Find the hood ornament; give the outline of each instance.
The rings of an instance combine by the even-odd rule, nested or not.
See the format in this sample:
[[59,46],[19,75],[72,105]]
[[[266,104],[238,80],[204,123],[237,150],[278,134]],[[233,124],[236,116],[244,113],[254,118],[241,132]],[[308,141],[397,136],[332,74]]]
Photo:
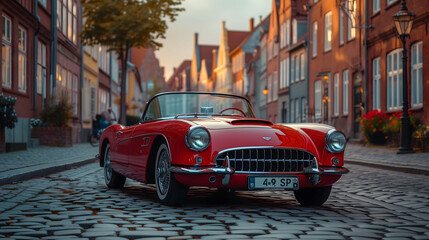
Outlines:
[[269,141],[271,140],[271,137],[262,137],[264,140]]

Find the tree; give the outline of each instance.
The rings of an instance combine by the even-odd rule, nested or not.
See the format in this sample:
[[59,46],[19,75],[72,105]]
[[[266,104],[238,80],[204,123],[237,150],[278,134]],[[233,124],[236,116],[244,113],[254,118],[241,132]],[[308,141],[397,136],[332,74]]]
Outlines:
[[[175,21],[178,13],[185,10],[179,6],[183,0],[81,0],[83,8],[83,17],[85,21],[80,35],[82,43],[86,45],[101,45],[109,47],[109,51],[114,51],[118,54],[121,65],[121,99],[125,99],[125,85],[127,70],[127,63],[129,50],[134,47],[153,48],[157,49],[163,46],[157,39],[165,39],[165,33],[168,27],[166,19],[168,18],[171,22]],[[125,101],[121,101],[120,110],[120,124],[126,124],[126,114]]]

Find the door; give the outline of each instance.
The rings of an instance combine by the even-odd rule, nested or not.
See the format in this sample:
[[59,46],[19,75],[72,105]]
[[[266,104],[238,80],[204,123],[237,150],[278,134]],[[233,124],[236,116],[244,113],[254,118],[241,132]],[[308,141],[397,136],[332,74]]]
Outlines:
[[362,90],[363,92],[362,85],[360,84],[354,86],[354,98],[353,96],[354,102],[354,110],[353,114],[354,122],[353,126],[354,138],[358,138],[360,135],[360,122],[359,120],[362,114],[362,106],[363,108],[362,101]]
[[128,168],[129,154],[134,128],[135,127],[131,127],[127,128],[124,128],[115,132],[114,134],[115,136],[115,140],[116,144],[112,144],[111,147],[111,162],[114,169],[119,172],[127,176],[128,174]]

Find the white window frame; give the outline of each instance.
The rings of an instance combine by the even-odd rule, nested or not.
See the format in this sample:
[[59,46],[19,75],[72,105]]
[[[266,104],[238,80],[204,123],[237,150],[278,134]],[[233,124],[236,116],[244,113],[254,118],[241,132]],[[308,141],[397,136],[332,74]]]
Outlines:
[[307,101],[305,97],[304,97],[302,98],[301,99],[301,122],[306,122],[307,116],[306,117],[307,113],[306,109],[307,103]]
[[296,71],[297,57],[298,57],[297,55],[293,55],[291,59],[291,80],[290,82],[291,84],[295,82],[296,78],[296,73],[297,75]]
[[305,78],[305,57],[304,52],[301,52],[299,56],[300,56],[300,80],[304,80]]
[[[355,39],[356,35],[355,22],[356,21],[355,18],[353,18],[347,17],[347,27],[348,39],[349,41]],[[349,11],[351,16],[355,16],[356,10],[356,1],[351,1],[353,2],[348,2],[348,4],[346,4],[347,9],[351,9],[351,5],[349,4],[353,4],[353,11],[349,10],[346,11]]]
[[380,0],[372,0],[373,6],[372,5],[372,10],[373,14],[378,13],[380,10]]
[[326,52],[331,50],[332,48],[332,11],[329,12],[324,15],[324,27],[325,25],[324,32],[324,51]]
[[12,47],[11,41],[12,43],[12,23],[11,18],[3,14],[2,15],[2,20],[4,36],[2,38],[2,86],[7,88],[11,88],[12,86],[12,77],[11,79],[12,68],[11,59]]
[[339,73],[335,73],[334,76],[334,104],[334,116],[338,116],[339,114]]
[[295,122],[298,122],[296,123],[300,122],[301,118],[300,112],[301,114],[300,107],[299,98],[296,98],[295,101]]
[[386,59],[387,61],[387,69],[386,67],[387,75],[387,111],[399,111],[402,107],[402,49],[397,49],[392,51],[388,54]]
[[290,58],[288,57],[287,56],[285,64],[285,68],[286,80],[285,79],[286,83],[286,87],[289,87],[290,83]]
[[340,45],[343,45],[344,43],[344,14],[342,9],[340,7],[339,12],[339,41]]
[[273,92],[272,85],[272,75],[269,75],[267,81],[268,97],[267,101],[269,104],[272,100],[272,90]]
[[273,80],[273,101],[276,101],[278,98],[278,72],[276,72],[278,71],[274,72],[272,76]]
[[27,32],[22,26],[18,26],[18,91],[22,92],[26,92],[27,88]]
[[349,95],[349,70],[345,70],[344,72],[343,70],[343,94],[342,98],[343,100],[343,115],[347,115],[348,113]]
[[292,44],[293,44],[297,43],[298,37],[298,30],[297,28],[298,24],[296,19],[293,19],[292,22]]
[[286,46],[290,45],[290,20],[289,18],[286,22]]
[[381,109],[380,100],[381,99],[380,94],[381,93],[380,88],[381,75],[380,72],[380,57],[378,57],[373,59],[372,79],[373,95],[373,110],[376,109]]
[[312,57],[317,57],[317,40],[318,24],[316,20],[314,23],[313,21],[312,32]]
[[423,104],[423,54],[422,49],[423,51],[422,41],[415,43],[411,46],[411,106],[414,107],[421,107]]
[[47,71],[46,60],[46,54],[47,50],[45,44],[39,41],[38,42],[37,63],[37,94],[42,94],[44,98],[45,96],[46,98],[46,75]]
[[315,119],[321,119],[321,104],[322,100],[321,91],[321,80],[316,80],[318,81],[315,81],[314,103],[315,111],[314,109]]

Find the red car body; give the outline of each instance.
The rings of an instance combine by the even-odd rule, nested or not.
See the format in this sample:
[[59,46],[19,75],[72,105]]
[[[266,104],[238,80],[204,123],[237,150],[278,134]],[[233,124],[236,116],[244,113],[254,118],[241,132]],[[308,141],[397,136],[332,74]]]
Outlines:
[[[161,118],[144,121],[147,109],[140,124],[134,126],[126,127],[118,124],[108,127],[103,133],[100,140],[100,166],[106,167],[105,161],[110,161],[107,171],[111,168],[113,174],[121,180],[118,184],[107,183],[109,187],[123,187],[122,179],[129,178],[148,184],[170,181],[165,185],[167,189],[177,186],[184,189],[185,195],[188,186],[199,186],[224,189],[257,190],[251,187],[255,177],[269,177],[268,180],[278,183],[298,179],[297,185],[287,190],[295,190],[295,195],[300,193],[304,194],[303,201],[297,200],[304,205],[321,205],[328,198],[316,201],[306,195],[323,194],[328,196],[332,185],[344,174],[349,171],[343,167],[344,150],[337,152],[328,151],[327,142],[327,134],[334,132],[339,133],[332,127],[320,124],[274,124],[266,120],[235,114],[226,115],[220,114],[196,115],[178,115],[172,118]],[[202,150],[190,149],[186,135],[194,128],[202,128],[209,134],[209,144]],[[158,167],[158,161],[161,145],[166,146],[165,156],[168,161],[168,167]],[[184,197],[167,200],[160,197],[161,201],[166,204],[175,205],[183,203]],[[108,145],[110,149],[110,158],[105,160],[108,154],[105,149]],[[179,93],[164,93],[159,96],[172,95]],[[220,94],[220,96],[233,97],[237,96]],[[171,194],[183,194],[183,190]],[[158,176],[165,176],[162,180],[158,180]],[[247,112],[253,115],[252,111],[248,108]]]

